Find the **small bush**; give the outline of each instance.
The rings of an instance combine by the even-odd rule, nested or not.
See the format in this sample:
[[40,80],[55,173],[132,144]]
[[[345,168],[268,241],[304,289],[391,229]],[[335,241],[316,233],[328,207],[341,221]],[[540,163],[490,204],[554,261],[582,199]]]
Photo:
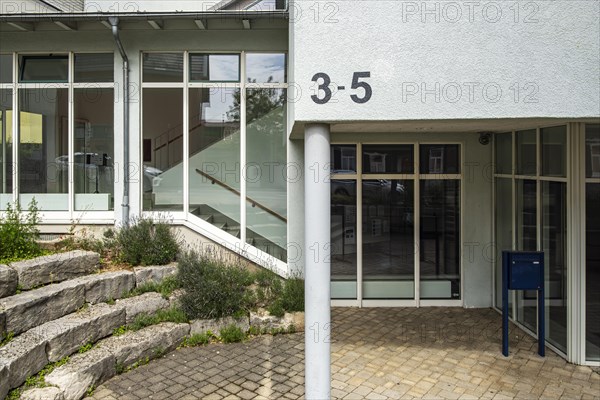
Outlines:
[[24,214],[19,201],[14,204],[8,203],[6,206],[5,216],[0,219],[0,263],[6,263],[22,259],[33,258],[44,253],[36,241],[39,236],[39,230],[36,228],[40,221],[37,203],[33,198],[28,207],[28,213]]
[[268,310],[271,315],[278,317],[283,317],[285,313],[285,310],[282,304],[282,300],[278,300],[269,306]]
[[257,286],[256,291],[256,300],[258,306],[266,306],[272,303],[282,296],[283,288],[282,279],[277,275],[271,271],[262,269],[255,274],[255,281]]
[[123,262],[132,265],[164,265],[176,260],[177,255],[179,251],[179,243],[168,224],[164,222],[157,222],[148,218],[134,219],[130,225],[122,227],[116,234],[116,240],[118,248],[118,257]]
[[251,292],[248,287],[254,282],[252,274],[240,266],[234,266],[228,265],[221,261],[212,259],[206,255],[201,255],[191,250],[182,256],[179,261],[178,274],[177,278],[185,292],[181,298],[182,308],[190,319],[200,318],[205,319],[218,318],[233,315],[241,311],[246,311],[252,306],[251,299]]
[[282,296],[281,298],[282,306],[286,311],[291,312],[304,311],[304,280],[297,278],[290,278],[285,281]]
[[220,336],[221,340],[225,343],[231,343],[243,341],[246,337],[246,335],[241,328],[237,326],[232,324],[220,330]]

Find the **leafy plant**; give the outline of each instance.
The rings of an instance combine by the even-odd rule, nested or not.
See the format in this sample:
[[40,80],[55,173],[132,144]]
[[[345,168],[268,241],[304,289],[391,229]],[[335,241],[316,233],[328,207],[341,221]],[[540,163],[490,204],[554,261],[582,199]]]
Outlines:
[[125,325],[121,325],[123,326],[118,327],[113,330],[113,336],[119,336],[124,334],[130,329]]
[[89,342],[79,347],[78,352],[80,354],[82,354],[92,349],[93,345],[93,343]]
[[11,331],[6,334],[6,338],[5,336],[1,341],[0,339],[0,347],[4,346],[13,340],[15,335],[14,336],[14,332]]
[[39,231],[37,227],[40,221],[38,205],[34,198],[28,205],[27,213],[24,213],[19,202],[13,204],[9,203],[6,206],[5,216],[0,218],[0,263],[12,262],[17,260],[31,258],[42,255],[44,252],[36,241],[39,236]]
[[286,311],[291,312],[304,311],[304,280],[297,278],[290,278],[285,281],[282,296],[281,298],[282,306]]
[[183,310],[190,319],[200,318],[204,319],[217,318],[233,315],[241,311],[247,311],[252,305],[249,287],[254,281],[252,274],[241,266],[237,265],[229,265],[222,261],[213,259],[205,254],[200,254],[191,250],[180,257],[177,277],[182,287],[185,291],[181,298],[181,303]]
[[180,288],[181,286],[178,280],[175,276],[171,276],[163,279],[161,282],[157,283],[153,281],[148,282],[142,285],[137,287],[125,295],[124,297],[129,297],[138,296],[145,293],[150,292],[157,292],[161,294],[164,298],[168,299],[171,294],[176,290]]
[[220,330],[220,336],[221,340],[225,343],[231,343],[243,341],[246,337],[245,332],[239,327],[233,324],[230,325]]
[[116,245],[118,249],[118,258],[123,262],[132,265],[164,265],[176,260],[177,255],[180,250],[179,242],[169,226],[166,222],[156,221],[150,218],[136,218],[128,225],[122,227],[116,234]]

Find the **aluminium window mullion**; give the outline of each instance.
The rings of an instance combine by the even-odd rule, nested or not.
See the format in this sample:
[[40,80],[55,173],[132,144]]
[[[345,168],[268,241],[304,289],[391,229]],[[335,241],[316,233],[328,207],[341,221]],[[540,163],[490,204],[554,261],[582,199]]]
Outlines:
[[13,53],[13,79],[12,83],[13,105],[12,131],[13,139],[12,153],[13,157],[13,196],[12,196],[14,204],[18,204],[19,200],[19,148],[20,136],[19,127],[20,123],[19,100],[19,92],[17,83],[18,75],[18,58],[17,53]]
[[413,226],[414,246],[414,259],[413,263],[414,273],[414,297],[415,305],[418,309],[421,305],[420,292],[420,246],[421,248],[420,237],[420,189],[421,176],[420,169],[420,146],[421,142],[416,141],[413,146],[414,168],[413,193],[414,191],[413,206],[413,218],[414,222]]
[[74,90],[73,86],[74,56],[72,52],[69,53],[68,76],[69,83],[68,94],[68,122],[67,139],[68,147],[67,151],[68,169],[67,167],[68,175],[67,184],[68,200],[68,205],[69,215],[72,220],[75,206],[74,179]]
[[245,68],[246,62],[246,52],[241,52],[239,60],[240,64],[240,82],[239,86],[240,92],[240,161],[239,169],[240,179],[240,238],[241,244],[245,249],[247,240],[247,227],[246,208],[247,186],[246,177],[243,171],[246,170],[247,155],[246,154],[247,133],[246,126],[246,95],[245,88],[246,72]]
[[363,307],[363,257],[363,232],[362,228],[363,220],[363,214],[362,199],[363,195],[362,186],[363,178],[362,173],[363,169],[362,160],[362,143],[357,143],[356,148],[356,168],[357,172],[356,187],[355,191],[356,195],[355,203],[356,209],[356,230],[355,234],[357,242],[356,277],[356,298],[360,309]]
[[189,68],[189,56],[187,51],[185,51],[183,57],[183,72],[184,76],[183,99],[183,125],[182,123],[183,131],[183,198],[183,211],[185,216],[185,220],[187,220],[189,216],[189,140],[189,90],[187,86],[187,80]]

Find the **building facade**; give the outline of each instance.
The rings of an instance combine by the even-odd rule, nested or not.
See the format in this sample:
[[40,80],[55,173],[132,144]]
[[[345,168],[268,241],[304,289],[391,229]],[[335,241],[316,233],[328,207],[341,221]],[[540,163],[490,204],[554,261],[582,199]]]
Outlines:
[[[2,135],[0,209],[15,201],[26,207],[34,197],[42,212],[44,233],[63,233],[72,222],[100,227],[114,225],[140,215],[167,218],[193,242],[213,242],[283,276],[305,274],[314,294],[315,309],[307,309],[307,321],[323,322],[317,330],[327,336],[329,304],[360,307],[421,306],[501,307],[501,250],[537,250],[545,252],[547,345],[576,364],[600,365],[600,66],[599,1],[512,2],[306,1],[141,1],[134,3],[107,1],[0,1],[0,98]],[[536,293],[518,292],[510,299],[511,318],[530,334],[536,335]]]

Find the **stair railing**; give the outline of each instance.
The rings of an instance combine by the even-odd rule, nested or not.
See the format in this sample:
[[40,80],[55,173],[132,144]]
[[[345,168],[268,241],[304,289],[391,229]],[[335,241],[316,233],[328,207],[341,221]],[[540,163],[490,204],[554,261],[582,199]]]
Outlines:
[[[233,193],[241,197],[241,192],[229,185],[224,182],[219,180],[207,173],[199,169],[195,169],[196,173],[211,181],[211,184],[216,184]],[[273,210],[253,199],[247,196],[246,197],[246,201],[250,202],[253,207],[257,207],[287,224],[287,220],[285,217]]]

